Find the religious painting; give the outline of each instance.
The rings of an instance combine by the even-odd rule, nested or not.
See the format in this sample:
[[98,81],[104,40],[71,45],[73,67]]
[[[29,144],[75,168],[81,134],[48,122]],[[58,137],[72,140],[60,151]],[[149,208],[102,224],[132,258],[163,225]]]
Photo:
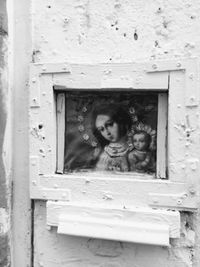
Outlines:
[[152,92],[147,94],[143,92],[141,93],[126,91],[94,91],[88,92],[78,91],[67,91],[65,94],[65,140],[64,173],[75,172],[84,172],[88,171],[117,173],[132,172],[140,173],[155,174],[156,170],[156,148],[158,105],[158,94]]

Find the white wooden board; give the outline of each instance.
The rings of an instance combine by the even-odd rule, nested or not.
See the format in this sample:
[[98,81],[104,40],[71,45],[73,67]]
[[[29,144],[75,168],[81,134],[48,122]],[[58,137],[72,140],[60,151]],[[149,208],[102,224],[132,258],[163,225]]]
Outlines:
[[104,207],[93,205],[88,205],[73,203],[47,201],[47,224],[51,226],[58,226],[58,233],[72,235],[107,239],[149,244],[169,246],[169,238],[178,238],[180,235],[180,214],[176,211],[171,211],[155,210],[148,208],[140,208],[124,209]]

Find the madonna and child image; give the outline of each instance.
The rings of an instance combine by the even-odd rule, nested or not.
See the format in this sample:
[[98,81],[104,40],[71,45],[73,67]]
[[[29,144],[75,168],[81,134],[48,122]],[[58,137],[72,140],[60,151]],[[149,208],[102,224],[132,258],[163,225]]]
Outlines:
[[132,123],[131,118],[128,113],[119,106],[112,104],[114,105],[104,105],[100,107],[96,108],[93,114],[92,121],[92,126],[93,132],[99,143],[102,149],[96,164],[96,170],[115,171],[143,171],[147,171],[150,166],[151,160],[151,154],[149,148],[150,148],[151,138],[150,134],[143,130],[136,130],[131,134],[131,129]]
[[[127,172],[150,173],[155,173],[156,159],[156,131],[152,125],[156,126],[155,117],[156,119],[155,105],[151,104],[144,106],[141,100],[139,104],[141,98],[137,97],[137,103],[134,105],[138,107],[138,113],[130,101],[125,101],[121,103],[111,103],[107,101],[98,101],[92,100],[88,103],[84,102],[78,105],[73,101],[73,105],[67,105],[73,108],[67,112],[66,121],[67,126],[66,129],[65,156],[65,171],[86,171],[109,172]],[[145,110],[154,115],[145,117]],[[70,104],[70,100],[68,97],[67,101]],[[152,113],[152,108],[155,111]],[[148,120],[151,125],[148,125]]]

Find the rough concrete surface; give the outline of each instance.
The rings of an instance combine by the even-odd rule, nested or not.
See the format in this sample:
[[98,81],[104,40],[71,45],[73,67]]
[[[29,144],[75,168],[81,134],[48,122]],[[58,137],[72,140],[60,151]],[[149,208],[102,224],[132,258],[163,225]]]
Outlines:
[[6,5],[6,1],[0,1],[0,266],[5,267],[10,266],[10,240],[9,213],[9,191],[7,185],[9,176],[5,168],[5,157],[4,144],[5,140],[8,136],[6,138],[5,132],[7,120],[8,106],[7,101],[8,103],[8,87],[7,74],[8,70],[7,59],[7,45],[8,47],[7,40],[7,18]]

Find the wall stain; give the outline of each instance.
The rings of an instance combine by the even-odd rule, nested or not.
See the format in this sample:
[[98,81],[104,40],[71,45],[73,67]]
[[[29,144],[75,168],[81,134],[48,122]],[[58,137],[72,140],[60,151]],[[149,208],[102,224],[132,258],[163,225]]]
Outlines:
[[123,244],[122,242],[119,242],[107,240],[93,239],[89,239],[87,243],[87,246],[90,251],[95,255],[103,257],[117,257],[121,255],[124,249]]

